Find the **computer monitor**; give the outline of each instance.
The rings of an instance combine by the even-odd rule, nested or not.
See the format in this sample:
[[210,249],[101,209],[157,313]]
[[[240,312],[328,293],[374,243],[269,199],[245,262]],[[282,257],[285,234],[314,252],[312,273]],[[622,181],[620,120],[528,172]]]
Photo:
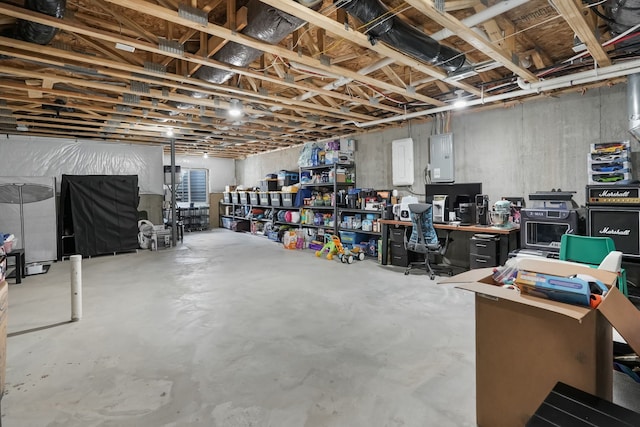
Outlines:
[[475,203],[475,196],[482,193],[482,183],[438,183],[426,184],[425,189],[427,203],[433,203],[433,195],[447,195],[447,210],[452,213],[457,207],[458,209],[460,203]]

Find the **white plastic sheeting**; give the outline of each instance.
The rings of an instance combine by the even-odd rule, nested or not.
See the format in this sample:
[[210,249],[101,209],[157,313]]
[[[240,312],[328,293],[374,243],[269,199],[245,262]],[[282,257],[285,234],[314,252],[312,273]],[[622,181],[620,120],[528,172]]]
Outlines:
[[0,176],[51,176],[57,178],[58,192],[62,174],[77,175],[137,175],[141,194],[163,194],[163,151],[161,146],[153,146],[96,142],[92,141],[1,135],[0,140]]
[[25,248],[25,259],[27,263],[42,261],[49,261],[57,259],[56,222],[55,180],[51,177],[12,177],[0,176],[0,233],[13,234],[18,238],[14,248]]

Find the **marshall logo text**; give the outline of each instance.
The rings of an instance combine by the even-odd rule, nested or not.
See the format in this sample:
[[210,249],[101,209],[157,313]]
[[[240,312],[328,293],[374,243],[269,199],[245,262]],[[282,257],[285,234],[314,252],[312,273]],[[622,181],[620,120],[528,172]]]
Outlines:
[[630,191],[619,191],[603,190],[602,192],[598,194],[598,197],[617,197],[615,198],[624,197],[629,197],[630,195]]
[[606,226],[600,230],[598,234],[612,235],[625,236],[629,236],[631,232],[630,228],[625,230],[615,229],[611,229],[610,227]]

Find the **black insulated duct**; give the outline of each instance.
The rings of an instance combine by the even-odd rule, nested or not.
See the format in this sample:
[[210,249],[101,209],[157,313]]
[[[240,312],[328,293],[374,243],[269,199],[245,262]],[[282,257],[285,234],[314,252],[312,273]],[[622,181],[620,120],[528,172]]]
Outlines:
[[[246,5],[247,9],[247,25],[242,29],[241,34],[272,44],[277,44],[296,29],[305,24],[306,21],[302,20],[256,0],[249,0]],[[253,48],[233,42],[228,42],[217,52],[211,58],[223,63],[240,67],[246,67],[258,58],[264,52]],[[215,84],[222,84],[229,80],[235,73],[231,71],[223,70],[213,67],[202,66],[193,77]],[[322,4],[322,0],[298,0],[298,2],[314,10]],[[166,104],[179,109],[195,108],[195,105],[183,102],[170,101]],[[206,94],[184,90],[178,90],[178,93],[201,99],[206,97]]]
[[607,15],[610,19],[609,24],[611,31],[615,34],[620,34],[640,23],[640,0],[609,0],[603,5]]
[[[24,20],[18,20],[15,38],[29,42],[45,45],[49,44],[57,33],[57,28],[46,25]],[[66,10],[66,0],[25,0],[25,8],[37,12],[58,18],[63,18]]]
[[[258,0],[249,0],[247,4],[248,11],[247,18],[247,24],[240,34],[242,34],[267,43],[276,44],[281,41],[295,30],[307,22],[263,3]],[[264,52],[253,48],[233,42],[229,42],[218,51],[212,58],[219,62],[245,68],[258,58]],[[216,84],[224,83],[236,73],[211,67],[202,67],[196,72],[195,77]],[[323,4],[321,0],[313,1],[298,1],[302,4],[313,9]]]
[[393,16],[385,5],[378,0],[334,0],[336,7],[342,8],[349,14],[365,25],[367,29],[366,33],[372,45],[381,41],[400,51],[417,59],[451,72],[458,70],[465,62],[466,58],[464,54],[455,50],[442,45],[416,28]]

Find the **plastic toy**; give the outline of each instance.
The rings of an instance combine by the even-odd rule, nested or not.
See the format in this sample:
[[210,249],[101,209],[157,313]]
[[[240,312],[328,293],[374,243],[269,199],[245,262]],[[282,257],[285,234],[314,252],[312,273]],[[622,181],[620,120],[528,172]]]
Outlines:
[[[335,235],[325,236],[326,241],[324,245],[321,250],[315,252],[316,257],[321,257],[326,251],[327,255],[326,256],[328,260],[332,260],[336,254],[342,263],[353,264],[354,256],[349,252],[345,251],[345,248],[342,244],[339,237]],[[364,254],[361,255],[364,257]]]

